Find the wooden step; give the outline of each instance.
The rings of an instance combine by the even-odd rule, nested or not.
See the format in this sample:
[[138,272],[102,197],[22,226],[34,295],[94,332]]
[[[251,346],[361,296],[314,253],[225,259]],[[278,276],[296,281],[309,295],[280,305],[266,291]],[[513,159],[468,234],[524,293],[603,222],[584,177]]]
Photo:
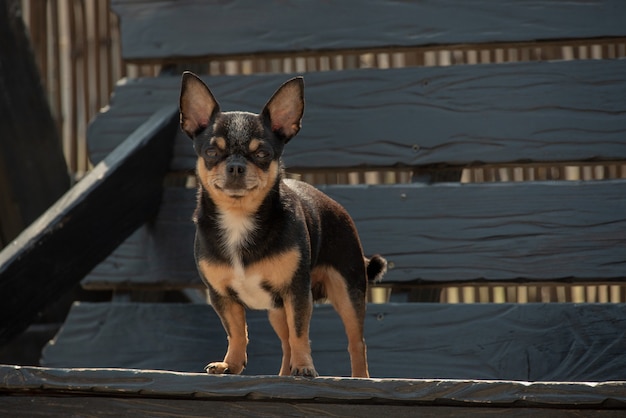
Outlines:
[[[369,304],[367,313],[365,331],[371,376],[381,378],[462,379],[493,379],[535,381],[597,381],[626,380],[626,304],[376,304]],[[226,335],[211,306],[197,304],[78,303],[73,307],[61,331],[43,351],[42,365],[53,367],[101,367],[155,369],[200,373],[208,362],[222,359],[226,349]],[[350,369],[344,331],[337,314],[327,304],[315,307],[310,335],[315,365],[322,376],[350,376]],[[249,342],[247,375],[273,375],[278,373],[281,356],[279,343],[263,311],[248,311]]]
[[[516,281],[545,282],[583,281],[600,282],[623,279],[624,274],[626,239],[626,179],[597,182],[562,182],[455,184],[420,185],[328,186],[320,188],[345,207],[354,219],[366,254],[380,253],[388,259],[390,267],[382,283],[437,283],[494,281],[511,283]],[[195,204],[195,190],[168,188],[164,194],[156,221],[146,225],[136,232],[90,273],[82,283],[88,289],[174,289],[188,287],[204,287],[199,278],[193,255],[194,226],[191,219]]]
[[207,414],[233,416],[354,416],[375,418],[387,415],[396,417],[423,416],[465,417],[470,414],[528,416],[566,417],[583,408],[586,416],[603,417],[618,417],[626,407],[626,382],[581,383],[567,382],[516,382],[508,381],[322,378],[310,379],[270,376],[216,376],[201,374],[131,369],[62,369],[10,366],[0,366],[0,396],[4,395],[0,404],[0,415],[15,417],[84,415],[86,410],[104,416],[174,416],[203,417]]

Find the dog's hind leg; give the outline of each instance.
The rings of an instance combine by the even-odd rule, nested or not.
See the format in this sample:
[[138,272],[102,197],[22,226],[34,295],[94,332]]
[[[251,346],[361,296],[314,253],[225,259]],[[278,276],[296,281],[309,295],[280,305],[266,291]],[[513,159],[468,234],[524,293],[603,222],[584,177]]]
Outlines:
[[[365,289],[357,288],[356,286],[348,287],[348,283],[344,277],[336,270],[332,268],[325,268],[325,277],[323,280],[327,296],[343,322],[348,341],[348,351],[350,356],[352,377],[369,377],[365,340],[364,339],[364,323],[366,306],[365,295]],[[365,280],[365,273],[363,272],[363,280]]]

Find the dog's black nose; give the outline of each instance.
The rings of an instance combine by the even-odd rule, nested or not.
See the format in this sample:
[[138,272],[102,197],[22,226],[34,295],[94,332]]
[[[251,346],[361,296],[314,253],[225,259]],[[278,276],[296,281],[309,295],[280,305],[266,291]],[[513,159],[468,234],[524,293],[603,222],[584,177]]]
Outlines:
[[246,168],[246,163],[241,161],[233,161],[229,163],[228,163],[226,167],[226,170],[229,175],[236,177],[244,175],[246,172],[247,166]]

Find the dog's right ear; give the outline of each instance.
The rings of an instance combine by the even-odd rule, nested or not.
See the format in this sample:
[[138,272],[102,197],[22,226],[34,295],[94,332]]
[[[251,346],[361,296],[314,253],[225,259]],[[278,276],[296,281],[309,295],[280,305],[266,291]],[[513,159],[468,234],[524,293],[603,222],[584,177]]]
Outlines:
[[209,89],[203,81],[197,76],[191,72],[185,71],[182,76],[180,100],[180,125],[184,132],[191,138],[192,138],[209,125],[218,113],[220,108],[218,103]]

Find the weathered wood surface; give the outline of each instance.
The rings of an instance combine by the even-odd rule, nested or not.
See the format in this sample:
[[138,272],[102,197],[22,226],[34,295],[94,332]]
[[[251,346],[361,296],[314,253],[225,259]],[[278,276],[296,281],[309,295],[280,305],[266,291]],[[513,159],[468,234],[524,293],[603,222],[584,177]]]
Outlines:
[[483,0],[409,1],[349,0],[320,2],[312,0],[287,3],[280,1],[264,2],[262,6],[252,0],[207,1],[199,0],[188,0],[181,5],[179,1],[112,0],[112,8],[121,18],[122,52],[125,59],[131,61],[166,58],[181,59],[185,57],[326,50],[467,43],[481,43],[626,36],[623,18],[626,13],[626,5],[620,0],[596,0],[581,2],[565,2],[557,0],[525,1],[495,1]]
[[[256,407],[267,416],[289,412],[308,415],[343,413],[347,416],[354,416],[350,408],[371,407],[353,411],[364,411],[367,417],[391,411],[405,412],[401,416],[424,412],[431,416],[438,411],[446,416],[461,416],[445,406],[454,406],[459,413],[484,411],[496,414],[499,410],[515,414],[518,409],[534,408],[550,416],[559,416],[560,408],[577,408],[593,414],[594,410],[626,408],[626,382],[577,383],[569,382],[535,382],[459,380],[317,378],[310,379],[270,376],[214,376],[203,374],[142,370],[100,369],[58,369],[11,366],[0,366],[0,395],[22,395],[13,397],[3,396],[0,409],[15,405],[17,413],[29,407],[24,400],[32,396],[33,406],[40,406],[39,413],[64,407],[77,409],[81,404],[115,412],[124,407],[141,412],[162,405],[161,413],[169,412],[173,414],[190,411],[196,416],[204,408],[204,413],[224,410],[237,411],[245,416],[251,416],[251,410]],[[81,415],[94,413],[100,409],[81,411]],[[400,406],[411,407],[410,412],[400,408]],[[98,403],[95,396],[109,404]]]
[[[512,281],[518,280],[569,281],[623,280],[626,269],[626,181],[616,180],[599,182],[541,182],[526,184],[441,184],[426,186],[417,184],[376,186],[326,186],[321,189],[344,206],[355,220],[366,254],[382,253],[393,266],[383,280],[387,283],[401,282]],[[155,222],[138,230],[109,257],[94,269],[82,283],[86,288],[180,287],[193,286],[204,287],[198,277],[193,256],[193,239],[196,228],[190,220],[195,204],[195,190],[167,188]]]
[[162,184],[171,155],[171,143],[178,121],[178,115],[175,107],[167,107],[158,112],[130,136],[127,140],[52,206],[14,241],[0,253],[0,345],[24,330],[46,304],[51,303],[80,280],[138,227],[156,213],[162,194]]
[[53,119],[26,29],[23,22],[19,0],[8,0],[0,3],[0,114],[0,250],[9,243],[25,228],[39,216],[69,188],[70,182],[56,125]]
[[445,418],[454,417],[465,418],[469,415],[489,416],[569,418],[576,417],[595,418],[593,417],[623,418],[625,412],[620,409],[604,409],[603,405],[578,409],[574,406],[559,407],[555,409],[551,406],[542,408],[517,405],[502,407],[465,405],[461,406],[388,404],[382,405],[373,404],[302,402],[285,402],[275,399],[263,401],[239,400],[235,402],[213,400],[209,402],[202,400],[174,399],[156,399],[145,396],[137,398],[89,396],[71,397],[29,395],[5,396],[0,404],[0,414],[14,418],[53,417],[65,418],[69,416],[92,417],[118,417],[122,416],[143,417],[172,416],[189,418],[193,417],[204,418],[208,416],[243,417],[347,417],[374,418],[389,416],[396,418],[411,418],[416,416],[428,418]]
[[[536,381],[599,381],[626,380],[626,304],[478,304],[472,305],[424,304],[369,304],[364,327],[371,377],[438,379],[494,379]],[[42,365],[53,367],[114,367],[201,372],[208,362],[222,359],[226,349],[226,335],[218,318],[210,306],[201,304],[81,303],[73,307],[64,326],[56,339],[43,350]],[[349,376],[350,370],[345,333],[338,315],[328,304],[315,307],[311,327],[312,353],[317,370],[322,376]],[[280,366],[280,343],[263,311],[248,311],[249,345],[246,375],[276,375]]]
[[[290,169],[380,166],[411,166],[441,163],[462,164],[475,162],[496,163],[518,161],[569,161],[595,159],[626,159],[626,60],[604,61],[554,62],[379,70],[370,70],[311,73],[305,75],[306,104],[302,131],[285,149],[285,163]],[[180,76],[127,81],[116,88],[108,111],[99,115],[89,128],[88,137],[91,158],[97,162],[160,106],[178,103]],[[205,77],[224,110],[242,110],[259,112],[276,88],[290,75],[270,75]],[[189,140],[180,132],[176,140],[172,169],[183,170],[195,167],[196,158]]]

